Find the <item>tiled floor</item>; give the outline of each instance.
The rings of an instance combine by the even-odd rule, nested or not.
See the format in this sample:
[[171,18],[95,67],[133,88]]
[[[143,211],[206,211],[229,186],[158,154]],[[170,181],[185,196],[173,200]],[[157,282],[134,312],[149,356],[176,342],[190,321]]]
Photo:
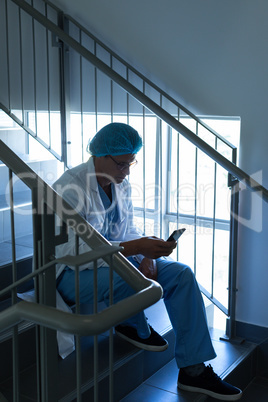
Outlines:
[[245,390],[242,397],[241,402],[267,402],[268,400],[268,379],[266,378],[256,377],[249,385]]

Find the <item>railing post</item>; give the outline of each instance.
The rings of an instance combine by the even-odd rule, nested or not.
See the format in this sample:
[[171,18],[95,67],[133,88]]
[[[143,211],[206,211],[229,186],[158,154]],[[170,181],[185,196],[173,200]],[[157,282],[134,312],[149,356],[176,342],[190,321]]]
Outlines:
[[238,222],[236,218],[238,216],[239,194],[239,181],[229,173],[228,178],[228,185],[231,190],[230,213],[230,229],[229,252],[229,277],[228,308],[228,316],[226,323],[226,335],[220,339],[239,343],[243,340],[241,340],[236,337],[235,319],[236,305],[236,296],[237,290],[236,286],[237,264],[237,242],[238,226]]
[[[60,45],[60,73],[60,101],[61,129],[61,134],[62,150],[61,152],[62,158],[65,168],[68,166],[68,142],[70,126],[70,114],[69,97],[70,91],[69,76],[69,46],[61,40]],[[58,26],[64,31],[68,31],[68,20],[65,18],[63,13],[58,13]]]
[[[36,339],[37,345],[37,371],[38,373],[37,384],[38,401],[53,402],[58,400],[57,389],[57,383],[58,351],[57,346],[56,331],[40,326],[37,329],[37,335]],[[38,267],[45,264],[50,261],[50,257],[55,254],[55,241],[54,237],[55,231],[55,220],[54,215],[44,202],[45,196],[45,188],[41,186],[32,190],[32,201],[35,212],[33,216],[34,252],[34,267]],[[55,269],[51,268],[37,277],[35,289],[37,302],[42,304],[56,307],[56,294]]]
[[[42,394],[44,394],[44,400],[48,402],[57,401],[58,399],[57,391],[58,361],[58,355],[56,331],[47,328],[41,327],[41,335],[43,338],[43,345],[41,345],[41,352],[43,368],[43,381]],[[41,217],[42,223],[42,263],[43,265],[47,263],[51,260],[51,256],[55,254],[55,244],[54,240],[55,222],[55,217],[52,211],[51,211],[44,202],[44,210]],[[55,267],[46,271],[45,270],[41,283],[43,294],[42,301],[45,305],[56,306],[56,292]]]

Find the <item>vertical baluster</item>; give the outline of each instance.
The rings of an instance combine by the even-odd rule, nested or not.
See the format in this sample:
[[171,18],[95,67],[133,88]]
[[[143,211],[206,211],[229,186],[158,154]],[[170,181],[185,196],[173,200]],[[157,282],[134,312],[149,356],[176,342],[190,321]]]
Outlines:
[[[36,75],[36,60],[35,41],[35,21],[33,17],[32,19],[32,23],[33,41],[33,76],[34,86],[33,84],[34,90],[33,92],[34,96],[34,105],[35,111],[34,109],[35,121],[35,134],[37,137],[37,94]],[[32,8],[33,6],[33,0],[31,2]]]
[[[163,167],[163,159],[162,155],[163,151],[162,143],[163,139],[162,132],[162,121],[163,120],[159,119],[160,128],[159,133],[159,152],[158,156],[159,160],[159,176],[160,174],[159,181],[160,201],[158,218],[160,226],[160,232],[159,234],[161,239],[163,236],[163,232],[162,221],[161,217],[163,216],[163,179],[162,175]],[[162,108],[162,96],[160,93],[160,105]]]
[[[114,385],[113,384],[113,328],[110,328],[109,333],[109,402],[113,402]],[[112,306],[113,302],[113,257],[111,254],[110,258],[110,262],[109,264],[110,268],[109,273],[110,273],[109,280],[109,291],[110,289],[109,298],[109,305]]]
[[[94,334],[94,402],[98,402],[98,336]],[[97,304],[98,302],[98,274],[97,270],[98,270],[97,266],[97,262],[95,259],[94,264],[94,304],[93,308],[94,310],[94,314],[97,314],[98,310]]]
[[[198,149],[196,146],[195,153],[195,188],[194,215],[194,272],[196,276],[197,266],[197,260],[196,262],[197,254],[197,184],[198,158]],[[198,124],[196,121],[196,135],[198,135]]]
[[[180,216],[179,212],[180,206],[179,194],[180,188],[180,164],[180,135],[181,134],[177,133],[177,169],[176,174],[177,194],[176,207],[177,211],[176,216],[177,223],[177,227],[179,226]],[[177,260],[179,260],[179,251],[180,245],[178,244],[176,252]],[[178,113],[177,117],[179,121],[180,118],[180,110],[178,107]]]
[[[229,252],[229,275],[228,286],[229,290],[228,295],[228,311],[229,319],[227,320],[226,331],[226,335],[230,340],[236,336],[236,324],[235,320],[236,308],[236,294],[237,290],[236,286],[237,266],[237,243],[238,221],[236,218],[238,215],[239,193],[239,183],[237,179],[233,177],[229,174],[229,183],[231,193],[230,208],[230,229]],[[237,149],[232,149],[232,162],[236,164],[237,153]]]
[[[110,80],[111,90],[111,122],[115,121],[114,120],[114,111],[113,94],[113,82],[114,81]],[[110,54],[110,67],[113,68],[113,61],[112,54]]]
[[[50,77],[49,58],[49,53],[48,34],[48,29],[46,29],[46,43],[47,61],[47,79],[48,103],[48,120],[49,138],[48,145],[50,150],[52,148],[51,137],[51,113],[50,94]],[[48,18],[47,11],[47,3],[45,3],[45,14],[46,18]]]
[[10,91],[10,66],[9,47],[9,35],[8,16],[8,7],[7,0],[5,2],[6,21],[6,51],[7,69],[7,76],[8,102],[8,109],[11,110],[11,106]]
[[[97,69],[98,68],[94,67],[95,81],[95,115],[96,125],[95,130],[97,133],[98,129],[98,82]],[[94,54],[96,57],[97,48],[96,41],[94,41]]]
[[[145,115],[145,109],[144,105],[142,109],[143,110],[143,114],[142,118],[143,120],[143,151],[143,172],[142,176],[143,186],[143,231],[145,234],[146,220],[145,201],[146,197],[145,178],[145,166],[146,160],[145,155],[146,139],[145,120],[146,116]],[[143,81],[143,93],[145,93],[145,81]]]
[[[126,93],[127,99],[127,124],[129,124],[129,115],[130,111],[129,108],[130,110],[129,101],[129,94],[128,92]],[[129,83],[129,69],[127,65],[126,67],[126,78]]]
[[[84,161],[84,122],[83,103],[83,59],[81,55],[80,57],[80,103],[81,111],[80,109],[81,123],[81,159],[83,163]],[[82,46],[82,32],[80,28],[79,31],[79,42]]]
[[[57,396],[58,374],[57,370],[58,358],[58,352],[56,335],[56,331],[45,327],[40,327],[41,331],[43,347],[43,353],[42,358],[44,362],[44,370],[42,387],[43,389],[43,400],[48,402],[57,401]],[[42,244],[42,265],[44,265],[50,261],[52,256],[55,255],[55,216],[46,203],[46,187],[42,185],[40,193],[41,201],[40,199],[41,209],[41,226],[42,234],[41,238]],[[42,276],[42,289],[44,297],[44,304],[49,306],[56,307],[56,284],[55,277],[56,275],[55,266],[44,272]]]
[[[81,339],[79,335],[76,335],[76,374],[77,396],[77,401],[79,402],[82,400],[81,397]],[[79,270],[79,266],[75,265],[75,290],[76,314],[80,314],[80,283]],[[75,237],[75,255],[79,255],[79,238],[76,234]]]
[[[11,232],[12,250],[12,280],[14,283],[17,279],[16,258],[15,230],[14,205],[13,181],[13,177],[11,169],[9,169],[9,184],[10,206]],[[19,401],[19,365],[18,356],[19,352],[18,345],[18,327],[16,324],[13,328],[12,347],[13,353],[12,357],[13,369],[13,398],[14,402]],[[17,290],[16,288],[12,290],[12,305],[17,303]]]
[[23,125],[25,121],[24,111],[24,107],[23,90],[23,72],[22,53],[22,37],[21,18],[21,10],[19,7],[19,43],[20,61],[20,70],[21,88],[21,109],[22,111],[21,118]]
[[[216,188],[217,168],[217,164],[218,163],[214,162],[214,186],[213,193],[214,197],[213,204],[213,226],[212,245],[212,268],[211,287],[211,297],[215,296],[214,295],[214,274],[215,266],[214,268],[215,249],[215,236],[216,216]],[[217,138],[215,135],[215,148],[217,151]]]

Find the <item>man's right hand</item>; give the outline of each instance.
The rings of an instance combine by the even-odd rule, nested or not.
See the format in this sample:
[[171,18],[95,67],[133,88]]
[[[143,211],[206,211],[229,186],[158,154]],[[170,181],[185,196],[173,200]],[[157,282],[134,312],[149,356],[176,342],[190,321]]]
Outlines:
[[124,247],[123,253],[125,256],[129,256],[139,254],[141,254],[146,257],[152,259],[156,259],[163,256],[169,256],[177,245],[177,241],[171,241],[167,242],[154,236],[150,237],[143,237],[138,239],[120,243],[120,246]]

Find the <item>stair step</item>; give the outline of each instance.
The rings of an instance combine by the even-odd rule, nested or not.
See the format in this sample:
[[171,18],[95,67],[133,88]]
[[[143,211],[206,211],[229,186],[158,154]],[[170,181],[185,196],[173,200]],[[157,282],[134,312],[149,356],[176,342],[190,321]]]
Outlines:
[[[149,402],[159,400],[168,401],[191,402],[214,401],[214,400],[202,394],[187,392],[177,389],[177,385],[178,371],[175,359],[173,359],[163,367],[156,373],[145,381],[137,388],[121,400],[121,402],[132,402],[136,401],[145,402]],[[244,390],[246,385],[242,387],[241,386],[237,377],[230,378],[225,376],[226,371],[231,374],[235,367],[239,372],[244,371],[243,362],[249,358],[254,360],[254,355],[257,345],[246,342],[242,345],[235,345],[217,339],[212,341],[217,354],[217,358],[205,363],[212,365],[216,373],[234,385],[243,388]]]
[[[132,345],[118,337],[114,334],[114,378],[115,400],[119,400],[174,357],[174,335],[167,316],[165,317],[162,313],[164,306],[161,300],[157,308],[155,305],[146,310],[146,314],[150,322],[161,334],[165,333],[165,336],[169,343],[169,348],[164,353],[156,353],[144,351],[136,348]],[[76,351],[63,360],[59,356],[59,390],[58,401],[70,401],[74,399],[76,395],[76,380],[74,375],[76,368]],[[81,337],[82,361],[82,381],[83,397],[86,400],[92,400],[93,386],[93,337]],[[100,400],[108,400],[109,378],[108,363],[109,337],[108,332],[98,337],[99,362],[99,373],[100,377],[99,384]],[[28,368],[23,370],[20,377],[21,388],[20,391],[22,395],[36,401],[36,366],[31,364]],[[6,379],[0,383],[0,391],[8,400],[12,400],[12,384],[11,379]],[[153,321],[156,320],[156,310],[160,315],[159,310],[160,308],[163,319],[156,326]],[[23,350],[27,349],[29,345],[26,338],[24,339]],[[30,339],[32,351],[33,341]]]
[[[139,400],[148,402],[162,399],[166,401],[200,401],[208,400],[203,395],[186,393],[178,390],[176,386],[178,371],[174,357],[174,334],[162,300],[146,310],[146,314],[151,325],[168,340],[169,344],[167,351],[160,353],[156,353],[140,350],[114,335],[114,401],[130,402]],[[215,371],[230,382],[244,389],[253,380],[255,371],[253,369],[249,370],[249,366],[253,367],[256,360],[256,349],[257,345],[249,342],[244,342],[240,344],[233,344],[219,339],[223,331],[212,330],[211,334],[213,343],[218,357],[206,363],[212,364]],[[76,362],[76,351],[63,360],[59,357],[59,376],[58,380],[59,386],[58,400],[62,402],[73,401],[76,397],[76,382],[75,378]],[[82,363],[82,384],[83,400],[93,400],[93,345],[94,341],[93,337],[81,337]],[[108,332],[98,337],[99,364],[99,401],[108,400],[109,384],[108,357],[109,340]],[[21,372],[21,385],[20,393],[30,400],[36,400],[36,368],[33,363]],[[0,384],[0,391],[8,400],[12,400],[12,382],[7,379]],[[25,338],[22,349],[26,350],[30,341],[32,351],[33,340]],[[240,377],[245,377],[242,385]]]

